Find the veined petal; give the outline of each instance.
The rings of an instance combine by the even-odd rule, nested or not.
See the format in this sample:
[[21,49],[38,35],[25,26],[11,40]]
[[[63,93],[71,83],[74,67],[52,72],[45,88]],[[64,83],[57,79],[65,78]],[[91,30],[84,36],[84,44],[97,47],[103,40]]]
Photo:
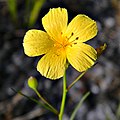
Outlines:
[[67,53],[65,54],[67,54],[67,58],[69,62],[74,68],[80,72],[84,71],[91,67],[94,63],[97,58],[97,54],[96,50],[92,47],[84,43],[79,43],[68,47],[67,49]]
[[26,32],[26,36],[25,34],[23,45],[25,54],[32,57],[33,56],[37,56],[47,53],[52,47],[54,43],[50,38],[48,34],[40,30],[28,30],[30,31]]
[[67,27],[68,17],[67,10],[64,8],[52,8],[54,9],[50,9],[48,13],[42,18],[42,22],[43,26],[46,31],[52,38],[56,40],[56,41],[61,39],[61,34],[65,31]]
[[88,16],[80,14],[81,15],[78,15],[74,18],[73,19],[69,24],[65,33],[65,37],[66,35],[69,39],[70,37],[69,41],[73,41],[77,39],[78,40],[81,42],[84,42],[94,37],[95,36],[96,36],[98,29],[97,31],[97,26],[95,21],[88,17]]
[[57,50],[52,50],[49,52],[41,58],[39,62],[38,61],[37,69],[41,74],[47,78],[53,79],[57,79],[63,76],[66,68],[66,57],[65,53],[60,52],[62,53],[55,51]]

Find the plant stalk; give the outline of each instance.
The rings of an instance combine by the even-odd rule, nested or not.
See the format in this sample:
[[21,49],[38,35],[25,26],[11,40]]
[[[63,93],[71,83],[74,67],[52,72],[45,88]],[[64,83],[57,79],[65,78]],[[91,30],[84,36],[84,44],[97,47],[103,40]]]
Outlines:
[[58,111],[45,100],[36,89],[35,91],[36,93],[41,100],[50,108],[52,112],[58,115]]
[[67,88],[66,85],[67,87],[66,82],[66,70],[63,78],[63,93],[61,106],[59,116],[59,120],[62,120],[63,115],[65,106],[66,96],[67,92]]
[[68,86],[67,91],[68,92],[71,87],[83,76],[86,72],[87,71],[85,71],[81,73],[72,83]]

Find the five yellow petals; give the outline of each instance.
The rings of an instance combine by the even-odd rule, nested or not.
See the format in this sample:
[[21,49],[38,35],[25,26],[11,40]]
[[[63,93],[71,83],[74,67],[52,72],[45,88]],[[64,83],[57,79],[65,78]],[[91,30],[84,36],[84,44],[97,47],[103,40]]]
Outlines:
[[35,56],[43,55],[43,56],[39,61],[37,66],[37,70],[44,76],[47,78],[53,79],[54,80],[59,78],[63,76],[66,69],[67,63],[68,61],[77,71],[81,72],[86,70],[92,66],[96,60],[97,58],[97,53],[95,49],[89,45],[82,43],[89,40],[95,36],[96,36],[97,32],[97,26],[95,21],[91,19],[87,16],[79,14],[68,24],[68,14],[66,9],[64,8],[52,8],[54,9],[50,9],[48,13],[42,18],[42,23],[44,28],[46,32],[40,30],[36,30],[32,29],[27,32],[24,38],[24,42],[23,43],[25,54],[32,57]]

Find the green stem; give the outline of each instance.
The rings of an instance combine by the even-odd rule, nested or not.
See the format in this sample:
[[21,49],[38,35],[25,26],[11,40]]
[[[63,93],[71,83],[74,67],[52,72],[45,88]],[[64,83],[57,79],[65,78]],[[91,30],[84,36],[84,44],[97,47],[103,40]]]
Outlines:
[[87,70],[83,72],[72,82],[68,87],[67,90],[68,93],[69,90],[80,78],[85,74]]
[[63,115],[65,106],[66,96],[67,92],[66,83],[66,70],[63,78],[63,93],[61,106],[59,116],[59,120],[62,120]]
[[58,111],[45,100],[40,94],[37,90],[36,88],[35,90],[34,90],[40,99],[49,107],[52,111],[53,112],[58,115]]

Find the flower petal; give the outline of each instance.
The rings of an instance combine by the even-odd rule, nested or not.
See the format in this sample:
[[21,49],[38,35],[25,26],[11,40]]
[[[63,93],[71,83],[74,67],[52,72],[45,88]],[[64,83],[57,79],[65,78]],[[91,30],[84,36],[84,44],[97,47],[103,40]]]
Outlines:
[[64,8],[52,8],[54,9],[50,9],[48,13],[42,18],[42,23],[44,28],[48,34],[56,40],[60,40],[61,38],[61,34],[65,31],[67,27],[68,17],[67,10]]
[[96,50],[92,47],[84,43],[79,43],[68,47],[67,49],[67,53],[65,54],[67,54],[67,58],[69,62],[74,68],[80,72],[84,71],[91,67],[94,63],[97,58],[97,54]]
[[53,45],[54,42],[51,40],[47,33],[44,32],[40,30],[29,30],[26,34],[24,38],[23,46],[24,48],[25,54],[32,57],[33,56],[38,56],[46,53],[50,50]]
[[38,63],[37,68],[37,69],[41,74],[47,78],[53,79],[57,79],[63,76],[65,71],[66,65],[66,57],[65,53],[59,52],[54,49],[55,50],[52,50],[42,57]]
[[79,40],[80,42],[84,42],[94,37],[95,36],[96,36],[98,29],[97,31],[97,26],[95,21],[88,17],[88,16],[80,14],[81,15],[78,15],[74,18],[73,19],[69,24],[65,33],[65,37],[66,35],[69,39],[70,37],[69,41]]

